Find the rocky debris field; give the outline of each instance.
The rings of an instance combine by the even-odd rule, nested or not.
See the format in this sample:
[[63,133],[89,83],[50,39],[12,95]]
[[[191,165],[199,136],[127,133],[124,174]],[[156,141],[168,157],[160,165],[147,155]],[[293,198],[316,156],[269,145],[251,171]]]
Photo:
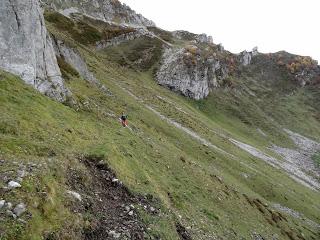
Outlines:
[[31,214],[28,211],[28,207],[26,203],[20,198],[18,193],[22,191],[22,185],[26,178],[34,176],[42,165],[38,165],[30,162],[25,164],[18,161],[12,161],[0,160],[0,224],[0,240],[1,238],[1,226],[5,223],[12,220],[16,221],[20,223],[25,224],[31,218]]
[[314,190],[319,191],[320,187],[320,184],[318,180],[320,175],[319,169],[316,166],[312,159],[312,157],[316,152],[320,150],[320,143],[314,141],[291,131],[286,129],[284,130],[296,145],[296,149],[285,148],[273,145],[270,149],[280,156],[279,158],[275,158],[267,154],[256,148],[244,143],[238,141],[233,139],[229,139],[231,142],[243,150],[256,157],[263,160],[275,168],[279,168],[285,170],[289,175],[292,178],[296,181]]
[[[75,212],[80,213],[85,216],[88,216],[86,229],[83,232],[83,239],[89,240],[102,239],[159,239],[148,232],[151,230],[141,220],[139,212],[143,211],[148,214],[155,215],[160,215],[161,213],[158,202],[151,195],[141,196],[137,196],[130,192],[126,186],[117,178],[115,174],[101,159],[93,157],[81,157],[80,160],[86,167],[91,177],[90,184],[85,184],[77,171],[73,169],[69,169],[69,173],[68,184],[72,190],[67,191],[69,196],[73,199],[70,208]],[[179,234],[181,227],[177,228]],[[190,238],[181,238],[184,239],[192,239]],[[181,236],[188,234],[184,233]]]

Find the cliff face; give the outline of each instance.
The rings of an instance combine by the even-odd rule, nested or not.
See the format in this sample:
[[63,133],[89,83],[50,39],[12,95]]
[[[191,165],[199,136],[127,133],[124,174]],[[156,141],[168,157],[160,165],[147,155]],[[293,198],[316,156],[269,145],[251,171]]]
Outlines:
[[113,22],[119,24],[138,26],[156,26],[152,21],[147,19],[140,14],[138,14],[129,7],[124,4],[122,4],[117,0],[94,0],[90,1],[82,0],[43,0],[42,2],[47,6],[67,16],[72,13],[81,13],[96,19],[102,20],[108,22]]
[[170,48],[166,49],[163,55],[161,65],[156,75],[157,80],[159,84],[165,86],[174,91],[180,92],[185,96],[198,100],[207,97],[211,89],[215,88],[219,86],[219,80],[223,80],[227,74],[227,69],[220,64],[220,61],[212,57],[204,58],[199,49],[195,46],[190,46],[187,48],[176,49]]
[[41,92],[59,101],[64,101],[69,91],[65,88],[57,62],[50,37],[47,32],[44,22],[42,11],[37,0],[26,0],[22,1],[16,0],[2,0],[0,3],[0,68],[19,76],[27,83],[33,86]]

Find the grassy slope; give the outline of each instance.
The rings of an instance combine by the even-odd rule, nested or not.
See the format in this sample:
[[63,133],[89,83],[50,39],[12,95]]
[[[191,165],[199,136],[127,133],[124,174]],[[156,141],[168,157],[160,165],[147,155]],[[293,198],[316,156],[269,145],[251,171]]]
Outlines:
[[[228,142],[216,132],[231,136],[261,148],[268,146],[272,142],[288,146],[292,145],[285,135],[279,133],[280,126],[274,123],[271,128],[265,113],[256,106],[245,96],[239,96],[240,100],[258,111],[260,115],[244,114],[240,116],[234,114],[245,108],[234,103],[233,95],[223,91],[212,94],[208,100],[200,102],[191,101],[160,87],[153,81],[151,73],[138,73],[110,62],[104,52],[94,53],[85,47],[79,45],[62,32],[57,32],[53,26],[49,26],[53,33],[78,48],[97,77],[102,82],[111,90],[114,96],[106,96],[95,87],[76,76],[69,76],[68,85],[79,103],[79,111],[55,102],[41,95],[11,75],[1,73],[0,116],[1,157],[10,160],[45,162],[50,158],[54,160],[44,169],[42,174],[29,179],[23,186],[22,193],[13,191],[11,198],[17,195],[29,202],[38,201],[40,206],[29,204],[34,217],[23,234],[12,230],[19,229],[9,221],[5,227],[10,234],[18,239],[38,239],[44,231],[60,231],[71,239],[77,239],[75,234],[82,223],[80,219],[69,212],[64,205],[65,197],[62,190],[66,188],[65,178],[68,166],[84,171],[75,159],[76,155],[85,153],[104,155],[106,160],[130,189],[140,193],[150,193],[161,200],[165,214],[160,217],[144,216],[146,222],[150,225],[153,233],[165,239],[179,239],[173,226],[176,218],[186,226],[192,226],[191,231],[195,239],[208,239],[213,234],[225,239],[249,239],[253,231],[270,238],[273,233],[285,239],[293,232],[302,232],[307,240],[316,234],[304,222],[287,217],[289,222],[272,223],[272,215],[264,208],[259,205],[252,204],[241,194],[246,194],[252,199],[260,198],[264,203],[277,202],[301,212],[314,221],[319,222],[320,195],[292,181],[287,175],[240,150]],[[235,159],[202,145],[181,131],[161,120],[141,103],[121,88],[129,90],[162,113],[196,132],[221,148],[236,156]],[[124,110],[128,113],[132,131],[122,128],[117,121],[117,116]],[[45,189],[50,193],[47,198],[41,199],[38,187]],[[256,127],[260,127],[270,136],[266,139],[258,134]],[[304,124],[302,130],[306,129],[311,133],[310,124]],[[291,109],[292,103],[290,99],[285,107]],[[243,117],[248,118],[253,124],[243,121]],[[319,138],[318,131],[313,131],[314,137]],[[319,124],[314,121],[314,128],[319,129]],[[250,178],[244,178],[242,173],[249,174]]]

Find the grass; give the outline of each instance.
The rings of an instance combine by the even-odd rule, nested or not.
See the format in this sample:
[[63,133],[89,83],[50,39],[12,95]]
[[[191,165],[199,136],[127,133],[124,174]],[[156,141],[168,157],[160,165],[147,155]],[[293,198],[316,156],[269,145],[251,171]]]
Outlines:
[[316,166],[320,167],[320,153],[316,153],[318,154],[313,155],[312,159],[313,159]]
[[[284,97],[269,86],[269,82],[256,82],[255,69],[249,70],[245,79],[233,78],[235,83],[244,87],[238,91],[223,89],[214,91],[207,100],[196,102],[173,93],[157,85],[152,76],[152,68],[157,64],[160,45],[148,39],[141,39],[99,52],[81,44],[66,30],[62,30],[52,20],[48,29],[57,37],[72,43],[79,51],[96,77],[112,92],[112,96],[106,95],[95,86],[81,79],[72,67],[59,60],[60,66],[68,77],[67,85],[72,91],[76,106],[72,108],[53,101],[37,92],[12,75],[0,72],[0,157],[12,163],[16,159],[22,162],[32,161],[49,164],[41,172],[25,182],[21,190],[5,196],[6,199],[21,199],[28,203],[33,216],[29,225],[22,227],[11,221],[0,227],[7,235],[4,239],[38,239],[51,234],[64,239],[78,239],[77,233],[91,217],[71,213],[63,191],[68,188],[66,181],[68,168],[76,169],[85,175],[89,174],[77,160],[77,156],[83,154],[103,159],[107,162],[131,191],[141,194],[152,194],[158,201],[163,214],[155,216],[141,213],[142,218],[150,229],[150,234],[166,239],[178,239],[175,227],[177,220],[190,229],[194,239],[208,239],[214,235],[223,239],[250,239],[253,231],[271,239],[273,234],[278,234],[281,239],[288,239],[288,233],[295,237],[302,231],[306,239],[318,238],[317,231],[302,221],[286,216],[287,220],[276,225],[271,221],[272,216],[261,202],[269,205],[276,202],[301,212],[307,217],[319,223],[320,198],[318,194],[295,182],[284,173],[249,155],[227,141],[223,135],[237,139],[262,149],[273,143],[283,146],[294,146],[282,130],[284,126],[307,134],[316,139],[320,138],[319,125],[314,115],[316,92],[311,94],[306,89],[296,90],[294,95]],[[152,106],[164,115],[180,123],[236,157],[232,157],[200,143],[182,131],[164,121],[146,108],[145,104]],[[156,50],[151,55],[153,60],[145,67],[135,64],[144,50],[152,49],[154,45]],[[124,110],[129,116],[129,124],[132,130],[124,128],[118,123],[118,117]],[[279,81],[276,86],[286,93],[292,91],[292,85],[287,89],[288,83]],[[252,96],[244,93],[249,89],[264,101],[254,101]],[[127,89],[140,98],[142,103],[122,89]],[[258,133],[257,128],[263,129],[267,138]],[[309,120],[298,123],[303,117],[310,116]],[[281,119],[281,114],[286,114],[287,119]],[[251,177],[244,179],[243,172]],[[271,96],[275,97],[274,103],[270,100]],[[42,190],[48,194],[41,196]],[[276,104],[280,98],[282,104]],[[237,232],[236,236],[229,232]],[[303,106],[309,106],[306,111]],[[250,202],[243,194],[249,197]]]

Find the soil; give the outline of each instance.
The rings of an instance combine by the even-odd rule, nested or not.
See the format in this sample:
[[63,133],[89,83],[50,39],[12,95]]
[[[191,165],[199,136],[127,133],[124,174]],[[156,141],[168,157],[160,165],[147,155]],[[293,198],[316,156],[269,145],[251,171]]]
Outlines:
[[83,240],[118,239],[130,239],[134,240],[147,239],[155,239],[146,233],[146,227],[137,214],[135,207],[139,204],[145,206],[150,206],[147,202],[147,198],[134,196],[116,177],[116,176],[112,170],[98,158],[93,158],[83,157],[80,160],[87,168],[92,178],[91,183],[87,187],[84,183],[83,179],[74,171],[70,170],[68,182],[69,186],[75,191],[81,194],[83,199],[81,204],[76,204],[72,205],[73,211],[80,212],[83,216],[87,216],[88,225],[83,232]]

